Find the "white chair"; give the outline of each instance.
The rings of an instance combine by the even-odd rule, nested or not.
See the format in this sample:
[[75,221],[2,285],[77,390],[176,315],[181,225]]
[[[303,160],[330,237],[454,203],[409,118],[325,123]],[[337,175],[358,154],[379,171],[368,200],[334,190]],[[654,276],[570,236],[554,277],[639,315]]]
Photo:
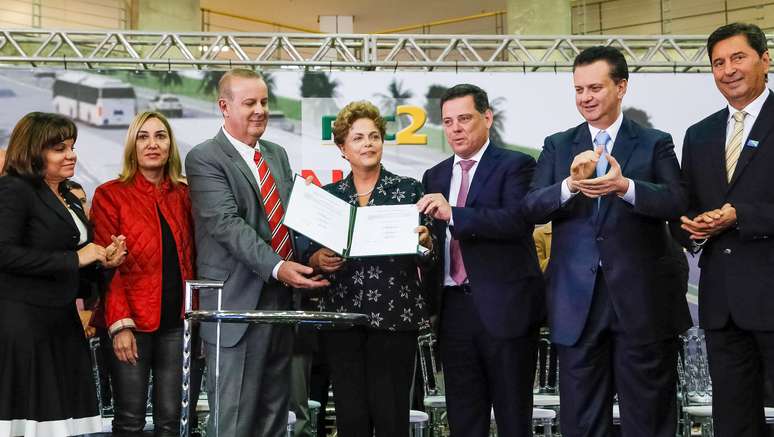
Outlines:
[[296,421],[297,419],[295,414],[292,410],[288,412],[287,433],[287,437],[293,437],[295,426]]
[[[542,428],[542,437],[553,437],[553,427],[557,414],[555,410],[539,408],[533,408],[532,413],[532,419],[533,427],[538,427]],[[490,409],[490,416],[491,423],[490,430],[490,436],[497,436],[494,409]]]
[[423,437],[429,421],[429,415],[421,411],[415,410],[410,410],[410,415],[409,419],[410,431],[412,437]]
[[310,427],[310,432],[311,436],[316,437],[317,435],[317,431],[318,417],[321,407],[321,403],[310,399],[308,403]]

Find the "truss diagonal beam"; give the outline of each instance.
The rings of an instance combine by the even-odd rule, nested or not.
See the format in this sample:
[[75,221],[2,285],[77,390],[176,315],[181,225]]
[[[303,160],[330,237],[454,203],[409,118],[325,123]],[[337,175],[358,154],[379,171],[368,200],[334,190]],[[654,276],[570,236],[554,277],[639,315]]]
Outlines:
[[[127,31],[83,31],[28,29],[0,29],[0,68],[27,68],[31,67],[153,70],[226,69],[236,66],[271,68],[282,67],[375,70],[385,69],[432,70],[470,70],[566,71],[570,69],[575,55],[585,48],[594,45],[609,45],[620,48],[633,71],[709,71],[709,65],[706,54],[706,37],[701,35],[624,36],[620,35],[580,36],[569,35],[547,36],[487,35],[417,35],[395,34],[386,35],[207,32],[174,33]],[[774,48],[774,35],[767,39],[770,47]]]

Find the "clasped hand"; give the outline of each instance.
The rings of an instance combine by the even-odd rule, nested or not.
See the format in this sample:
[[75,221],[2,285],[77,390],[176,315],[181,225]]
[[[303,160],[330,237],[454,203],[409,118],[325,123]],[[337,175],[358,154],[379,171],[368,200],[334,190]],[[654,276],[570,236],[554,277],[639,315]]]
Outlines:
[[727,203],[720,208],[702,213],[691,219],[686,216],[681,216],[681,228],[689,232],[691,240],[699,240],[706,239],[717,234],[734,225],[737,221],[736,210],[731,204]]
[[[592,198],[597,198],[608,194],[615,193],[619,195],[624,195],[627,191],[629,187],[629,180],[623,176],[621,168],[618,162],[611,154],[600,150],[593,151],[589,150],[583,152],[575,157],[571,165],[568,183],[571,192],[575,193],[579,191],[586,196]],[[602,153],[604,153],[610,166],[610,170],[605,175],[590,179],[595,174],[598,161],[601,157]]]

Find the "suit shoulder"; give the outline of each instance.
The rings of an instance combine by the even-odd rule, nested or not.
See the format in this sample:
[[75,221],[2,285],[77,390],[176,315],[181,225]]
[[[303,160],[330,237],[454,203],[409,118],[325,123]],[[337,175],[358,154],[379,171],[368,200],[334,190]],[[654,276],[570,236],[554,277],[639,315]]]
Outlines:
[[547,143],[549,141],[556,145],[568,144],[572,142],[577,134],[579,129],[587,127],[585,122],[578,125],[565,130],[557,132],[547,136],[546,139]]
[[286,154],[284,147],[283,147],[278,144],[271,141],[261,139],[259,140],[261,148],[265,148],[272,151],[281,151],[281,152]]
[[639,135],[647,139],[659,140],[668,138],[671,139],[671,135],[667,132],[654,128],[642,126],[636,122],[632,121],[633,129],[637,131]]
[[4,189],[10,189],[16,192],[33,192],[34,188],[32,184],[20,177],[11,175],[4,175],[0,177],[0,187]]
[[497,145],[496,149],[500,152],[500,159],[502,159],[517,162],[534,162],[536,158],[524,152],[516,150],[504,148]]
[[724,108],[710,115],[695,123],[688,128],[689,131],[696,130],[702,130],[708,128],[714,124],[720,119],[727,113],[727,109]]
[[454,156],[453,155],[448,158],[440,162],[426,170],[426,173],[431,174],[435,173],[437,171],[442,168],[446,165],[449,165],[449,162],[454,160]]

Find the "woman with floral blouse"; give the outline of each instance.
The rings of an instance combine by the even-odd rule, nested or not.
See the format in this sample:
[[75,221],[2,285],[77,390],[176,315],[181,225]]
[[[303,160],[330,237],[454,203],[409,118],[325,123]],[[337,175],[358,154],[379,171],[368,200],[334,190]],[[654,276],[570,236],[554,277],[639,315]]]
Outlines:
[[[417,227],[420,245],[431,250],[423,255],[387,256],[343,259],[327,248],[311,245],[309,264],[318,272],[328,275],[331,285],[323,290],[319,305],[321,311],[364,313],[369,317],[369,325],[343,330],[329,330],[321,332],[321,340],[330,365],[335,398],[338,436],[343,437],[358,437],[374,435],[378,437],[408,436],[410,386],[413,375],[418,328],[428,324],[427,304],[420,281],[420,268],[433,262],[432,239],[428,227],[431,219],[423,217],[424,226]],[[351,173],[344,179],[324,187],[328,192],[356,206],[414,204],[423,196],[422,184],[417,180],[392,174],[381,165],[385,122],[374,105],[363,100],[349,104],[339,112],[333,127],[334,140],[351,168]]]

